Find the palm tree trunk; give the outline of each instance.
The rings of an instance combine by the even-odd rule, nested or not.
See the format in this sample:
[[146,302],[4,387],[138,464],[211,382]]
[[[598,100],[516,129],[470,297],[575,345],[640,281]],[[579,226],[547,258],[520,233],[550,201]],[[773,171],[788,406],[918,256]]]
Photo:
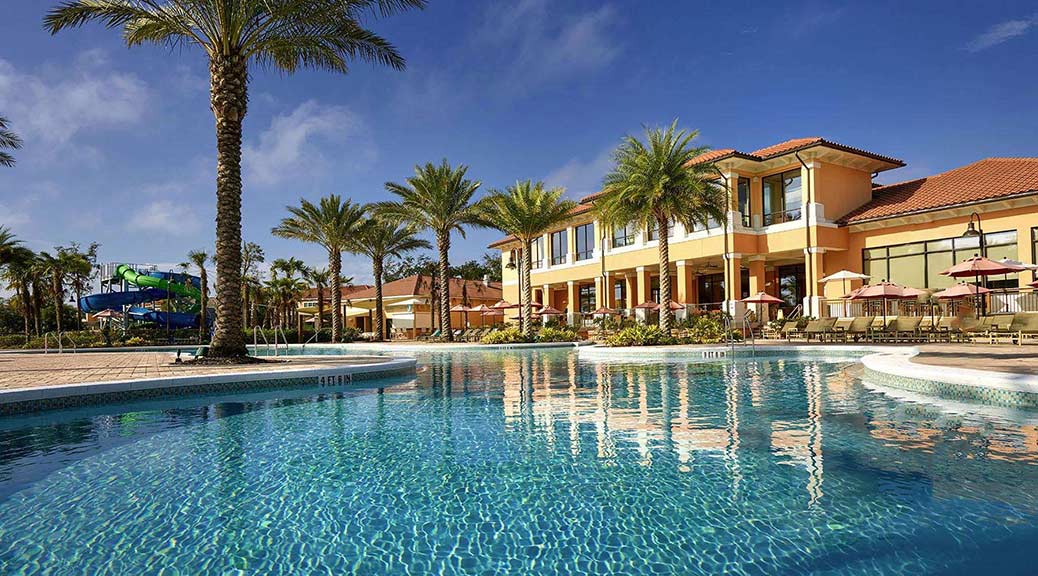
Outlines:
[[332,315],[332,334],[331,339],[332,343],[338,343],[341,335],[342,322],[341,293],[340,282],[341,284],[341,252],[334,250],[329,250],[329,268],[331,279],[330,283],[332,294],[331,293]]
[[323,328],[324,301],[323,292],[324,287],[318,284],[317,289],[317,311],[318,313],[315,324],[315,330],[319,333]]
[[26,338],[26,342],[28,342],[30,337],[30,328],[32,311],[29,290],[28,286],[24,283],[19,285],[19,291],[22,307],[23,316],[24,332]]
[[521,262],[521,299],[522,333],[528,337],[532,336],[532,296],[531,275],[532,261],[530,247],[531,242],[527,240],[522,251]]
[[200,344],[205,342],[205,334],[207,327],[207,307],[208,303],[207,292],[207,278],[204,266],[200,271],[200,281],[201,295],[200,302],[201,308],[200,315],[199,338],[199,342]]
[[669,336],[671,328],[672,313],[670,309],[671,295],[671,280],[669,266],[669,245],[668,230],[669,222],[667,217],[657,217],[657,223],[659,235],[658,245],[659,255],[660,295],[659,328]]
[[211,105],[216,120],[217,149],[216,272],[216,283],[218,303],[217,316],[218,321],[209,354],[214,357],[238,357],[247,355],[242,327],[241,284],[241,155],[242,123],[247,107],[247,84],[248,80],[247,61],[238,54],[216,56],[210,61]]
[[60,273],[56,271],[52,273],[52,289],[54,301],[56,328],[59,339],[63,329],[62,319],[63,297],[61,286]]
[[375,310],[375,325],[376,341],[382,341],[385,335],[384,322],[383,297],[382,287],[383,281],[383,262],[378,258],[373,258],[373,271],[376,309]]
[[446,337],[447,341],[453,342],[454,338],[451,326],[450,308],[449,277],[449,254],[450,240],[449,233],[438,232],[436,236],[439,252],[439,272],[440,314],[442,331],[441,335]]

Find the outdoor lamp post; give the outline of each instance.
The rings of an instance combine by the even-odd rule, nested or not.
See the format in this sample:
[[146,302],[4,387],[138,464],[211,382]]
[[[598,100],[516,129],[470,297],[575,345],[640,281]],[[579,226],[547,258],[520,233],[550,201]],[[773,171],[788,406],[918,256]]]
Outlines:
[[[980,215],[975,211],[971,213],[967,228],[962,235],[963,238],[977,237],[979,242],[979,253],[981,257],[986,258],[986,246],[984,233],[982,227]],[[978,291],[975,297],[978,308],[982,316],[985,312],[985,304],[983,295]],[[980,286],[979,275],[975,279],[978,286]]]

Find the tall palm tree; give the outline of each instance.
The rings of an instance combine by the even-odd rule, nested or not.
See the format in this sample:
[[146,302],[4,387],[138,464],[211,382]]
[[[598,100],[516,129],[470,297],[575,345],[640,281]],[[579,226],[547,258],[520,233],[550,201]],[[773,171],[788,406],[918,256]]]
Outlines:
[[7,285],[8,289],[12,290],[18,297],[24,324],[24,333],[27,343],[30,336],[32,320],[35,313],[31,293],[31,287],[36,275],[36,269],[37,255],[28,248],[17,246],[9,251],[5,264],[0,272]]
[[206,266],[210,259],[210,255],[205,250],[195,250],[189,252],[187,256],[191,264],[197,268],[200,280],[200,289],[201,295],[200,299],[199,336],[199,342],[204,342],[208,325],[207,319],[208,293],[208,278]]
[[482,183],[466,179],[467,166],[452,167],[444,159],[440,165],[428,164],[415,167],[415,175],[406,179],[404,185],[388,181],[385,185],[386,189],[399,197],[398,202],[384,202],[374,205],[376,212],[388,219],[411,224],[419,230],[430,229],[435,236],[439,258],[439,301],[442,332],[449,341],[453,340],[450,315],[449,266],[449,253],[452,231],[456,230],[464,237],[463,224],[478,224],[477,210],[471,199]]
[[532,292],[530,280],[531,268],[531,245],[535,239],[566,222],[571,216],[571,212],[576,206],[576,202],[562,199],[563,188],[545,189],[543,182],[533,182],[526,180],[517,182],[503,191],[495,190],[480,202],[480,219],[485,225],[514,236],[521,244],[521,301],[524,336],[532,336]]
[[426,240],[417,238],[415,229],[383,218],[373,218],[362,225],[351,245],[350,251],[371,258],[375,292],[375,327],[376,339],[380,341],[385,337],[383,299],[382,290],[385,259],[389,257],[398,257],[403,254],[418,249],[430,249],[430,245]]
[[216,282],[219,320],[209,355],[231,357],[247,355],[242,327],[240,251],[241,247],[241,155],[242,123],[246,113],[250,64],[291,73],[302,67],[347,73],[353,61],[359,59],[403,70],[406,62],[392,44],[363,26],[373,17],[384,17],[414,8],[425,8],[425,0],[65,0],[46,14],[44,25],[52,34],[97,20],[109,28],[121,28],[128,46],[152,43],[171,46],[196,45],[206,53],[210,72],[210,100],[216,123],[217,157]]
[[710,163],[693,163],[694,158],[709,151],[708,147],[694,145],[699,131],[678,130],[676,119],[668,128],[645,128],[645,143],[633,136],[627,135],[612,155],[615,165],[605,178],[602,194],[595,200],[594,209],[598,220],[605,226],[622,226],[633,223],[643,227],[655,227],[658,234],[660,301],[659,327],[668,334],[671,326],[671,279],[669,267],[669,228],[673,220],[690,227],[697,223],[706,226],[710,219],[722,223],[727,219],[726,191],[715,184],[717,173]]
[[48,291],[51,297],[54,308],[56,330],[60,338],[63,328],[63,307],[66,267],[70,264],[69,259],[63,251],[59,250],[52,254],[45,252],[39,252],[39,264],[42,275],[46,278]]
[[22,139],[8,128],[8,120],[4,117],[0,116],[0,166],[9,167],[13,167],[16,161],[12,155],[4,150],[15,150],[20,149],[22,145]]
[[329,282],[330,274],[327,268],[309,267],[305,275],[306,279],[312,284],[316,292],[317,310],[317,314],[315,318],[315,332],[319,333],[323,328],[323,318],[325,307],[324,293]]
[[365,214],[364,207],[334,194],[321,198],[317,204],[304,199],[300,199],[300,205],[286,207],[292,216],[283,219],[279,225],[272,229],[272,233],[279,237],[299,240],[320,245],[326,249],[328,255],[332,294],[332,342],[337,343],[340,339],[342,327],[341,286],[342,279],[341,266],[341,253],[347,249]]

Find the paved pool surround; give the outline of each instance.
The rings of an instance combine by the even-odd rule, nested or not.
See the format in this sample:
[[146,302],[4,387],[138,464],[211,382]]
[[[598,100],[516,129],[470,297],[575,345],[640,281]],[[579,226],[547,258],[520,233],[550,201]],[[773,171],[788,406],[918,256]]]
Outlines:
[[416,360],[412,358],[386,357],[383,362],[356,364],[347,363],[327,366],[297,368],[279,368],[223,373],[108,381],[0,390],[0,416],[108,403],[233,391],[253,391],[272,388],[343,386],[358,381],[413,374],[416,370]]

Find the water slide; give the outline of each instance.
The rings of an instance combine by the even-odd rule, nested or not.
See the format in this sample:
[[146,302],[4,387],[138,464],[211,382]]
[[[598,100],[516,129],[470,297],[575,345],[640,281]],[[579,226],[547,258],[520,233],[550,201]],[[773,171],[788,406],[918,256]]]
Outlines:
[[[115,276],[142,289],[136,291],[114,292],[89,295],[80,298],[80,306],[83,311],[92,312],[129,306],[128,314],[131,319],[151,322],[161,325],[168,325],[174,328],[197,327],[197,313],[201,299],[200,280],[197,276],[162,272],[139,273],[130,266],[124,264],[117,267]],[[192,298],[197,303],[187,312],[166,312],[132,305],[167,299],[170,296]],[[211,318],[212,314],[206,316]]]

